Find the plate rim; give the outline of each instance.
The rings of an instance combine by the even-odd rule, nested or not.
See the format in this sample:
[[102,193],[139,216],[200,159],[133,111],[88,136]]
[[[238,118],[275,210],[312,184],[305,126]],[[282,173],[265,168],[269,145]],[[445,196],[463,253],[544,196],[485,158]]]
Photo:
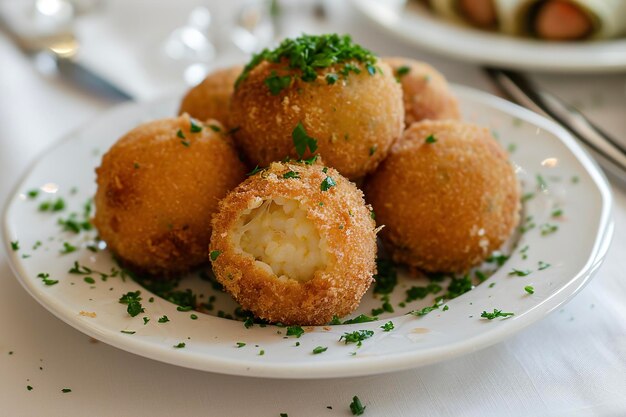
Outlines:
[[[368,6],[374,4],[378,7],[386,7],[384,3],[392,4],[392,0],[350,0],[354,8],[364,17],[397,38],[409,44],[423,48],[432,53],[480,65],[502,66],[506,68],[515,69],[533,70],[548,73],[557,73],[566,72],[574,74],[619,73],[626,70],[626,38],[612,41],[619,42],[624,58],[611,61],[607,63],[599,63],[600,61],[581,56],[577,64],[566,64],[559,60],[550,59],[526,60],[527,55],[514,55],[503,57],[496,55],[487,56],[483,55],[477,56],[466,50],[440,46],[427,41],[427,37],[415,37],[378,17]],[[523,46],[533,48],[535,53],[542,51],[549,46],[554,47],[554,44],[541,44],[532,46],[528,44]],[[512,36],[503,35],[515,43],[525,43],[524,38],[518,39]],[[479,31],[482,36],[490,32]],[[440,27],[445,28],[445,24],[437,23]]]
[[[187,351],[170,351],[138,338],[130,338],[111,330],[102,333],[85,321],[77,319],[75,312],[53,298],[39,297],[34,293],[34,282],[23,278],[26,274],[16,255],[9,247],[9,224],[8,213],[16,195],[44,155],[51,150],[73,139],[90,121],[53,142],[28,165],[12,189],[3,207],[3,228],[4,246],[9,266],[21,286],[43,307],[65,323],[87,335],[124,351],[177,366],[223,374],[282,379],[311,379],[349,377],[380,374],[419,367],[446,360],[479,350],[500,342],[539,320],[571,299],[588,283],[603,261],[613,236],[612,195],[608,182],[597,164],[564,128],[544,117],[499,97],[467,86],[451,85],[454,91],[465,98],[479,101],[508,114],[514,113],[522,118],[552,133],[573,155],[593,181],[601,200],[601,210],[598,229],[594,233],[595,241],[586,263],[577,274],[551,296],[536,304],[517,319],[468,339],[442,347],[396,353],[391,355],[317,363],[266,363],[242,359],[233,359]],[[172,99],[171,94],[151,101],[123,103],[97,115],[93,120],[102,118],[115,112],[124,111],[127,107],[142,106]]]

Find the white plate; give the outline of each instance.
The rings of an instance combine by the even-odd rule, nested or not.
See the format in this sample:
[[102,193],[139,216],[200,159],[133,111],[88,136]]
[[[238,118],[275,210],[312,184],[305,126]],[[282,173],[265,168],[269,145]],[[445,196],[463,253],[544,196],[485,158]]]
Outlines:
[[435,15],[415,1],[397,0],[352,0],[353,5],[369,19],[398,37],[418,46],[452,57],[482,64],[511,68],[537,70],[549,72],[614,72],[626,70],[626,39],[619,39],[587,42],[559,43],[520,38],[480,30],[449,22]]
[[[379,321],[361,324],[309,328],[301,338],[284,338],[286,329],[274,326],[245,328],[241,322],[200,313],[197,320],[190,320],[190,312],[178,312],[174,304],[159,298],[149,303],[150,293],[130,279],[110,278],[90,285],[81,276],[67,273],[76,260],[92,269],[107,272],[114,264],[108,251],[92,252],[84,248],[96,231],[77,235],[60,231],[57,220],[72,211],[82,211],[82,204],[95,192],[94,171],[103,153],[121,135],[141,122],[174,114],[179,98],[122,105],[90,123],[41,156],[9,199],[4,216],[4,239],[12,266],[19,281],[34,298],[60,319],[90,336],[129,352],[185,367],[230,374],[284,378],[340,377],[380,373],[410,368],[462,355],[501,341],[544,316],[578,292],[602,262],[613,231],[610,218],[611,194],[606,181],[594,163],[566,131],[548,120],[498,98],[464,87],[455,87],[465,118],[491,127],[505,146],[517,145],[512,156],[526,191],[537,189],[536,175],[540,173],[550,185],[525,204],[525,216],[532,216],[537,227],[522,235],[517,248],[505,265],[484,283],[448,303],[448,311],[437,310],[422,318],[403,313],[432,304],[432,298],[410,303],[404,308],[397,307],[408,287],[425,283],[402,276],[391,300],[396,313],[385,313]],[[208,283],[192,277],[183,281],[182,288],[189,286],[204,293],[204,301],[212,294],[217,296],[216,306],[229,313],[236,307],[227,295],[216,293]],[[141,289],[146,312],[132,319],[118,300],[123,293]],[[370,328],[376,333],[359,348],[338,341],[343,332]],[[67,200],[67,210],[56,214],[38,212],[39,202],[60,196]],[[480,318],[481,312],[495,309],[516,313],[512,318],[489,321]],[[367,314],[381,303],[369,291],[365,296],[358,312]],[[538,227],[546,222],[558,224],[558,232],[542,237]],[[59,253],[64,241],[80,247],[77,252],[64,255]],[[513,268],[533,270],[527,277],[514,277],[507,275]],[[47,272],[58,284],[48,287],[36,276]],[[562,208],[564,215],[558,221],[550,218],[554,206]],[[383,332],[379,327],[390,319],[396,326],[392,332]],[[24,194],[31,189],[43,190],[35,201]],[[311,350],[318,346],[329,347],[326,352],[314,355]],[[551,267],[538,272],[538,261],[550,263]],[[12,251],[9,242],[18,240],[21,250]],[[531,296],[524,291],[526,285],[532,285],[536,292]],[[157,322],[163,314],[172,321],[162,324]],[[187,343],[184,349],[173,348],[180,341]],[[246,342],[246,347],[236,348],[236,342]],[[124,335],[121,330],[137,332]],[[146,326],[143,317],[151,318]],[[34,250],[37,241],[43,243]]]

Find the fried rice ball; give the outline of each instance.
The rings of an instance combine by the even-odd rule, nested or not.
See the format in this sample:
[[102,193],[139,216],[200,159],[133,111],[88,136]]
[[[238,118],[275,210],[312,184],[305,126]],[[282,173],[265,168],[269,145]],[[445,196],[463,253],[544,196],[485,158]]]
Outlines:
[[375,223],[359,189],[332,168],[325,168],[321,164],[309,165],[302,163],[272,163],[269,168],[247,179],[220,202],[219,209],[213,220],[213,230],[209,253],[217,279],[244,309],[250,310],[256,317],[285,324],[320,325],[328,323],[334,315],[343,316],[355,310],[372,281],[375,270],[376,242]]
[[464,272],[484,260],[510,237],[519,220],[520,202],[520,187],[513,168],[506,153],[487,129],[470,124],[450,120],[446,121],[424,121],[413,124],[393,148],[389,156],[368,180],[366,186],[366,197],[375,210],[377,223],[385,225],[380,235],[395,260],[431,272]]
[[211,214],[216,211],[219,200],[244,179],[246,170],[229,139],[217,130],[222,128],[218,121],[210,121],[205,125],[191,119],[186,114],[181,117],[158,120],[140,125],[118,140],[103,157],[101,165],[97,169],[97,190],[94,201],[96,210],[94,224],[110,250],[126,265],[137,271],[154,275],[173,276],[205,262],[211,231]]
[[425,63],[406,58],[384,58],[385,62],[393,69],[393,73],[400,83],[402,88],[405,113],[405,123],[407,127],[415,122],[427,119],[436,120],[452,119],[457,120],[461,118],[457,99],[450,90],[447,82],[443,75],[431,66]]
[[242,66],[234,66],[216,71],[208,75],[201,83],[190,89],[182,100],[179,112],[179,114],[187,113],[196,119],[204,121],[210,119],[216,119],[229,128],[229,107],[235,81],[241,72],[243,68]]
[[[317,70],[317,77],[312,81],[304,81],[284,63],[263,62],[253,69],[235,90],[231,104],[231,124],[239,129],[234,134],[236,142],[253,165],[265,166],[286,156],[297,157],[292,134],[300,122],[309,136],[317,140],[318,152],[328,164],[350,179],[356,179],[374,170],[386,156],[391,145],[402,134],[404,114],[401,90],[388,65],[379,60],[376,64],[377,69],[373,75],[358,61],[350,62],[360,73],[350,72],[347,76],[339,75],[344,69],[344,63]],[[272,77],[290,77],[290,83],[277,94],[271,93],[266,81]],[[327,80],[329,76],[336,80],[332,83]],[[312,156],[308,150],[304,157]]]

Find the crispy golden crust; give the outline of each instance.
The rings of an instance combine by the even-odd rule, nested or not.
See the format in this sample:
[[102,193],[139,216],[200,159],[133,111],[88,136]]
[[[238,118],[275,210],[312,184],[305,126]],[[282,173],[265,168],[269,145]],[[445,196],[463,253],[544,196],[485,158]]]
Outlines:
[[203,120],[214,119],[219,121],[229,129],[229,107],[235,81],[242,71],[243,66],[235,66],[223,69],[210,73],[202,82],[189,90],[182,100],[179,112],[179,114],[187,113],[198,120]]
[[[264,62],[256,67],[235,91],[231,104],[232,125],[239,128],[235,134],[235,140],[253,165],[265,166],[286,156],[296,157],[291,133],[300,121],[309,135],[318,141],[319,153],[328,165],[335,168],[346,177],[353,179],[372,171],[385,158],[392,143],[402,134],[404,114],[401,89],[384,62],[378,61],[378,66],[383,72],[370,75],[366,69],[356,62],[352,63],[362,68],[360,74],[351,73],[346,77],[340,76],[334,84],[329,85],[325,78],[327,74],[337,74],[339,68],[331,67],[319,71],[315,82],[303,82],[293,70],[289,70],[284,63],[276,64]],[[272,95],[265,81],[275,71],[278,76],[292,75],[292,83],[277,95]]]
[[[367,181],[365,195],[374,208],[377,221],[385,226],[380,235],[392,251],[395,260],[432,272],[463,272],[482,261],[508,239],[519,221],[520,195],[518,180],[505,152],[495,140],[488,129],[455,121],[424,121],[414,124],[406,130],[402,138],[393,148],[390,155]],[[436,143],[426,143],[426,138],[432,134],[436,139]]]
[[[211,229],[211,215],[217,208],[218,200],[245,178],[245,168],[228,139],[206,126],[198,133],[190,133],[190,119],[187,114],[176,118],[159,120],[140,125],[121,138],[103,157],[101,165],[97,170],[97,190],[95,198],[96,213],[94,223],[107,246],[128,265],[144,272],[167,275],[179,273],[206,261],[206,250],[209,244]],[[176,136],[179,128],[187,139]],[[210,121],[212,125],[220,126],[218,121]],[[183,145],[182,140],[188,141],[189,146]]]
[[[253,312],[256,317],[286,324],[321,325],[329,322],[334,315],[343,316],[355,310],[371,282],[375,268],[376,243],[375,228],[369,209],[364,202],[362,192],[333,169],[329,167],[327,174],[322,172],[323,165],[309,166],[297,163],[273,163],[267,170],[249,178],[231,192],[220,202],[218,214],[214,215],[210,251],[219,251],[220,255],[213,262],[213,268],[218,280],[231,295],[245,308]],[[326,238],[329,257],[326,269],[317,271],[311,280],[301,283],[291,279],[281,280],[271,273],[258,267],[252,256],[239,250],[232,241],[233,230],[239,218],[252,202],[259,197],[264,200],[280,197],[298,200],[322,238]],[[321,191],[320,186],[328,174],[337,183],[327,191]],[[290,170],[298,172],[301,179],[284,179],[282,175]]]
[[[447,82],[441,73],[428,64],[406,58],[384,58],[384,60],[391,68],[400,81],[402,88],[405,113],[405,123],[407,127],[415,122],[427,119],[434,120],[452,119],[459,120],[460,116],[457,99],[450,90]],[[400,67],[408,67],[408,73],[402,75],[397,72]]]

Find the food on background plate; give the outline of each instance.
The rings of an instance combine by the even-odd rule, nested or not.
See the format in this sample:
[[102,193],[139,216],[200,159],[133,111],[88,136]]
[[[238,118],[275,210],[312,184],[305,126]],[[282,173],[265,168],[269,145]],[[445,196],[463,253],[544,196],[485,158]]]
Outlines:
[[[328,164],[350,179],[355,179],[373,171],[386,156],[391,145],[402,133],[404,114],[401,89],[388,65],[367,50],[352,42],[348,36],[328,35],[312,36],[304,35],[298,38],[285,40],[274,50],[266,50],[254,56],[237,81],[231,104],[231,125],[237,127],[233,137],[252,165],[266,166],[273,161],[297,156],[291,138],[295,127],[301,124],[310,136],[317,139],[317,151]],[[310,158],[314,150],[304,156]]]
[[214,216],[213,229],[209,253],[217,279],[242,307],[262,319],[285,324],[320,325],[328,323],[335,315],[341,317],[355,310],[371,282],[375,270],[376,242],[375,223],[359,189],[334,169],[311,161],[275,163],[252,175],[220,202],[218,213]]
[[431,0],[429,4],[434,12],[450,20],[469,24],[482,29],[498,30],[509,35],[535,37],[540,39],[558,41],[572,41],[588,39],[606,39],[626,35],[626,3],[622,0]]
[[460,119],[460,113],[457,99],[450,90],[447,82],[441,73],[428,64],[407,58],[383,58],[392,69],[402,88],[405,114],[405,125],[409,126],[414,122],[426,119],[436,120],[443,119]]
[[210,74],[199,84],[189,90],[184,97],[181,103],[179,114],[187,113],[192,117],[202,121],[210,119],[214,119],[219,121],[228,128],[229,118],[229,107],[235,81],[241,72],[243,68],[242,66],[235,66],[215,71]]
[[429,272],[464,272],[483,261],[510,237],[519,220],[520,196],[518,180],[506,153],[494,138],[488,129],[456,121],[421,121],[410,126],[377,171],[367,179],[365,190],[367,200],[375,210],[377,222],[385,225],[381,237],[395,260]]
[[109,249],[126,265],[136,270],[150,274],[167,276],[179,274],[205,262],[211,231],[211,215],[217,208],[218,201],[245,178],[246,170],[229,139],[223,132],[223,127],[216,121],[198,122],[185,115],[179,117],[153,121],[136,127],[117,141],[103,157],[101,165],[97,169],[97,190],[94,201],[96,210],[94,223]]

